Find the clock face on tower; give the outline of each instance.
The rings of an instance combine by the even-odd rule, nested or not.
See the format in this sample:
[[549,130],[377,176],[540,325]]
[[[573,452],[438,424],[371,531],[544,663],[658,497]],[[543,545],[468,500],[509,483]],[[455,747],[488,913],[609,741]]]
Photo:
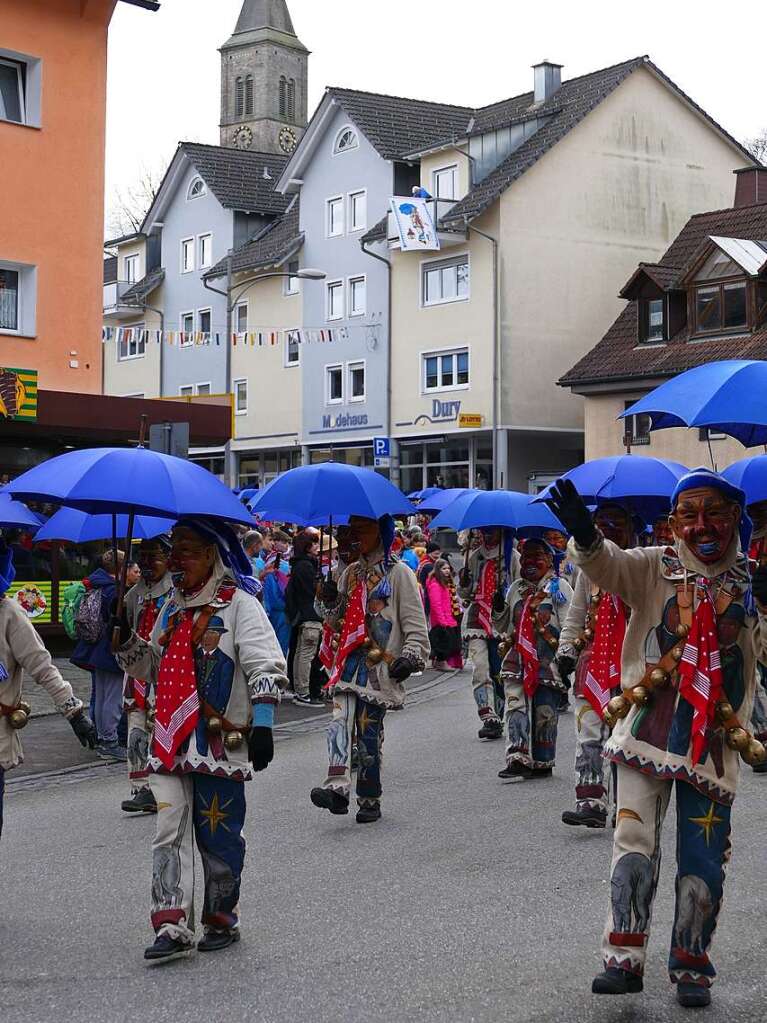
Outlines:
[[253,140],[253,134],[250,128],[246,126],[242,126],[233,133],[232,140],[235,146],[239,149],[245,150],[251,147]]
[[278,139],[281,150],[287,154],[292,153],[295,149],[298,141],[296,134],[291,128],[286,126],[281,128]]

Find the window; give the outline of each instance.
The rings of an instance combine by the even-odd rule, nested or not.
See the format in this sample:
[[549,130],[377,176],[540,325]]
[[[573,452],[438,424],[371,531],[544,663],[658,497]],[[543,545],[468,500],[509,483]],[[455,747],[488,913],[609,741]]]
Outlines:
[[349,230],[353,232],[366,229],[366,190],[349,193]]
[[[647,414],[640,414],[624,418],[624,442],[627,446],[632,445],[650,445],[650,435],[651,417]],[[624,410],[629,408],[635,403],[637,399],[624,402]]]
[[124,257],[124,281],[127,283],[134,283],[138,280],[139,266],[139,255],[137,254]]
[[242,77],[237,77],[235,83],[235,117],[240,118],[243,116],[244,110],[244,82]]
[[24,78],[24,65],[19,62],[13,61],[0,57],[0,118],[19,124],[26,124],[25,107]]
[[339,154],[357,148],[359,144],[357,133],[353,128],[346,126],[337,134],[334,146],[334,153]]
[[284,75],[280,77],[279,84],[279,115],[282,120],[287,118],[288,105],[287,90],[287,79]]
[[349,279],[349,316],[361,316],[365,314],[366,310],[366,278],[362,276]]
[[185,273],[192,272],[195,268],[194,250],[195,246],[195,242],[194,238],[189,238],[181,240],[181,273]]
[[144,357],[146,348],[146,336],[144,322],[130,327],[121,328],[118,334],[117,355],[118,362]]
[[246,333],[248,324],[248,305],[246,301],[237,305],[235,311],[235,329],[237,333]]
[[12,262],[0,262],[0,333],[12,333],[27,337],[35,337],[36,325],[36,302],[37,272],[34,266]]
[[7,268],[0,266],[0,330],[15,332],[19,330],[20,315],[19,282],[20,275],[18,270]]
[[287,108],[286,119],[291,122],[295,122],[296,100],[296,85],[295,80],[291,78],[287,84]]
[[341,364],[337,365],[326,366],[326,404],[341,404],[343,401],[343,368]]
[[244,98],[244,107],[245,115],[252,115],[254,110],[254,85],[253,76],[249,74],[245,79]]
[[328,283],[327,289],[326,319],[331,320],[342,319],[344,315],[344,285],[342,281],[337,281]]
[[[300,278],[295,276],[291,276],[284,279],[284,294],[287,296],[300,294]],[[287,269],[288,274],[296,274],[299,269],[299,260],[289,261]]]
[[199,263],[199,268],[206,268],[212,265],[212,234],[204,234],[199,236],[198,241]]
[[300,365],[300,330],[287,330],[285,333],[285,366],[289,367]]
[[640,341],[656,342],[665,340],[664,321],[664,307],[665,303],[663,298],[643,299],[640,306]]
[[696,330],[701,333],[719,330],[729,330],[747,327],[748,322],[746,281],[711,285],[695,288],[695,310]]
[[423,264],[422,273],[422,304],[425,306],[465,300],[469,297],[469,265],[468,256],[463,256],[451,261],[433,262]]
[[344,231],[344,202],[343,197],[336,197],[331,199],[327,200],[326,228],[328,237],[334,237],[343,235]]
[[180,314],[180,329],[181,333],[180,344],[182,347],[194,344],[194,312],[189,312]]
[[198,396],[211,395],[211,384],[208,382],[204,383],[200,383],[196,385],[196,393]]
[[192,200],[200,197],[206,195],[206,186],[201,177],[197,177],[192,180],[189,186],[187,194],[187,199]]
[[449,167],[438,169],[433,172],[433,181],[432,192],[435,198],[448,199],[457,199],[458,195],[458,169],[457,164]]
[[364,402],[366,397],[365,372],[365,363],[362,361],[349,363],[348,368],[348,402]]
[[719,279],[726,277],[741,277],[743,272],[742,268],[736,263],[721,249],[715,247],[711,254],[697,273],[695,279],[699,281]]
[[193,396],[194,392],[194,385],[183,385],[179,387],[179,396]]
[[210,335],[211,331],[211,309],[198,310],[198,329],[201,333]]
[[468,347],[445,352],[427,353],[422,356],[422,391],[444,390],[469,387],[469,352]]
[[233,381],[233,385],[235,402],[235,415],[243,415],[247,413],[248,405],[248,383],[247,379],[241,378]]

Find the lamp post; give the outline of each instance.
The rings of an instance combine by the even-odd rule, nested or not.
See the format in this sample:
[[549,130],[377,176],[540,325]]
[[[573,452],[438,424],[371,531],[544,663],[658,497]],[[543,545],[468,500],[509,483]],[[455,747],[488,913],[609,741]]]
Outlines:
[[[232,387],[232,346],[231,341],[234,310],[240,298],[252,285],[268,279],[282,278],[320,281],[328,277],[324,271],[312,268],[299,269],[296,273],[272,272],[253,277],[236,285],[233,282],[232,252],[227,255],[226,291],[212,286],[207,278],[202,278],[205,289],[226,297],[226,358],[225,369],[226,393],[231,395]],[[232,488],[233,482],[231,439],[225,444],[225,483]]]

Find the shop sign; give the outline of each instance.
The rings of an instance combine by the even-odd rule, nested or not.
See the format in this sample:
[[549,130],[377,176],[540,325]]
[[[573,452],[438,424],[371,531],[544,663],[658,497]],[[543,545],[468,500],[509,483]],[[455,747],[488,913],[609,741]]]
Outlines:
[[460,413],[458,419],[459,428],[474,429],[480,429],[483,425],[483,414],[465,413]]
[[35,421],[37,417],[37,371],[14,368],[6,368],[0,367],[0,420],[4,419],[22,421]]
[[363,427],[368,425],[368,416],[364,414],[362,415],[356,415],[343,413],[335,416],[327,415],[322,415],[322,429],[327,430],[347,428]]

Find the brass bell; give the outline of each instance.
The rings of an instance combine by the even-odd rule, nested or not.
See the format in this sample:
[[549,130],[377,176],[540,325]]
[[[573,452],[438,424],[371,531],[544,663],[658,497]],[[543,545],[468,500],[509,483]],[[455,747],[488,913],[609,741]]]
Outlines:
[[573,642],[573,646],[579,653],[583,650],[586,644],[584,639],[581,637],[577,637]]
[[370,647],[367,656],[367,660],[368,664],[373,665],[380,663],[384,656],[384,651],[379,647],[374,645]]
[[373,641],[370,637],[366,637],[361,645],[364,649],[369,650],[373,645]]
[[592,606],[597,606],[600,602],[601,598],[601,594],[597,593],[598,594],[592,594],[590,598],[590,602]]
[[753,766],[764,763],[767,758],[767,749],[762,742],[752,737],[747,748],[743,753],[743,757],[749,765]]
[[224,738],[224,744],[227,750],[234,751],[241,747],[244,741],[243,733],[239,731],[233,731],[226,734]]
[[690,629],[686,624],[680,623],[675,630],[676,636],[681,639],[685,639],[688,637]]
[[498,653],[502,660],[508,653],[510,648],[510,644],[505,641],[500,641],[498,647]]
[[156,712],[154,707],[148,707],[146,710],[146,718],[147,724],[152,725],[154,724],[156,717]]
[[18,705],[18,709],[24,711],[28,717],[31,716],[32,709],[29,703],[23,700],[21,700]]
[[676,645],[671,651],[671,655],[674,660],[678,662],[682,659],[684,651],[684,647],[680,645]]
[[211,716],[207,722],[207,729],[210,734],[215,735],[219,735],[223,730],[223,722],[221,718],[217,716]]
[[663,686],[668,682],[669,675],[663,668],[657,667],[650,672],[649,680],[653,688],[659,688]]
[[633,703],[639,706],[644,706],[651,700],[651,691],[645,686],[641,685],[637,685],[630,690],[631,695],[631,699]]
[[556,650],[558,647],[558,640],[553,637],[547,640],[548,644],[552,650]]
[[747,750],[752,740],[748,732],[740,726],[736,726],[726,733],[726,742],[730,748],[742,753]]
[[721,722],[724,723],[734,716],[734,710],[731,704],[726,701],[720,701],[716,707],[717,713]]
[[590,641],[593,637],[594,634],[592,628],[585,628],[583,634],[586,641]]
[[19,707],[12,712],[8,717],[10,727],[15,730],[23,729],[28,724],[29,716],[24,710]]
[[626,716],[629,712],[631,705],[625,695],[619,694],[611,699],[608,703],[603,712],[603,718],[608,725],[612,726],[620,719]]

